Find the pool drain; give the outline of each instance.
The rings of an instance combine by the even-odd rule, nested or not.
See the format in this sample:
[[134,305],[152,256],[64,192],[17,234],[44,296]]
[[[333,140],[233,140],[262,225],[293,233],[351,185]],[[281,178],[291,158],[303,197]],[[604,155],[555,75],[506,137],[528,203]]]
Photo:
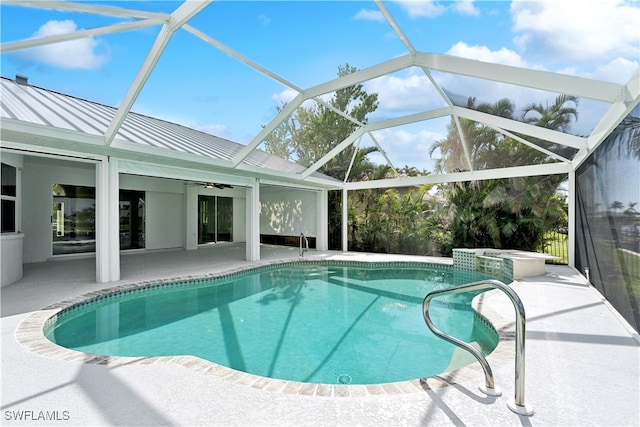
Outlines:
[[352,380],[351,376],[347,374],[342,374],[338,376],[337,379],[338,384],[350,384]]

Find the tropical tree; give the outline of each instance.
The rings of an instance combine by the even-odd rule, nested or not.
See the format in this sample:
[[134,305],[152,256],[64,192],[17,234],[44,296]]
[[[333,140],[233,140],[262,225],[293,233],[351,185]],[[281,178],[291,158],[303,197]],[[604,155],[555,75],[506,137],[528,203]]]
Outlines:
[[[378,108],[378,93],[368,94],[361,83],[336,90],[327,103],[330,107],[322,103],[301,106],[266,137],[264,142],[266,151],[297,162],[305,166],[311,166],[353,133],[361,123],[367,123],[368,115]],[[367,155],[378,149],[372,148],[359,149],[351,145],[319,168],[319,172],[341,180],[358,180],[372,172],[374,167],[368,160]],[[339,192],[329,191],[329,232],[331,248],[340,247],[341,225],[341,196]],[[358,70],[347,64],[338,68],[338,77],[342,77]],[[280,112],[287,104],[283,104],[277,108]],[[350,120],[336,110],[355,119]]]
[[637,204],[637,202],[628,202],[628,207],[624,212],[625,215],[637,215],[638,213],[638,212],[635,208],[635,207]]
[[[535,250],[543,244],[545,231],[559,228],[566,220],[566,204],[563,198],[557,195],[557,190],[564,177],[551,175],[540,177],[523,177],[450,184],[446,188],[447,206],[441,215],[446,215],[451,232],[452,245],[462,247],[490,247]],[[437,170],[444,173],[471,169],[475,170],[534,164],[542,164],[553,161],[546,153],[532,148],[491,128],[470,120],[460,119],[460,127],[463,137],[459,133],[458,127],[453,120],[449,123],[447,136],[432,146],[431,153],[438,151],[441,156],[436,165]],[[520,119],[535,125],[567,132],[572,120],[577,117],[577,98],[561,94],[551,105],[529,104],[521,111]],[[507,118],[515,118],[515,107],[512,101],[504,99],[494,104],[477,104],[475,98],[469,98],[467,107]],[[530,140],[533,144],[543,145],[541,141]],[[556,147],[556,153],[563,147]]]
[[622,209],[624,206],[625,205],[621,202],[616,200],[611,203],[610,208],[615,211]]
[[[419,188],[412,188],[377,190],[365,190],[358,194],[369,197],[361,210],[354,208],[358,213],[353,220],[358,232],[352,235],[350,249],[389,253],[436,255],[441,253],[440,243],[442,239],[437,234],[442,232],[440,225],[434,222],[432,213],[436,208],[437,202],[427,195],[431,185],[426,185]],[[354,206],[357,200],[353,200]]]

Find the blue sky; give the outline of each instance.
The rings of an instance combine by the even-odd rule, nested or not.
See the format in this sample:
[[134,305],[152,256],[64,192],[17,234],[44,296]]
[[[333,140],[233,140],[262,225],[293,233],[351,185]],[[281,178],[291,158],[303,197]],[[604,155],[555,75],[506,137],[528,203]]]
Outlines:
[[[549,1],[432,1],[384,2],[417,51],[455,55],[480,60],[625,83],[638,66],[640,54],[640,10],[636,1],[600,0],[557,0]],[[306,88],[336,77],[338,67],[347,63],[361,69],[408,53],[372,1],[215,1],[188,24],[301,88]],[[133,111],[165,119],[245,144],[276,115],[276,106],[291,99],[294,92],[180,29],[173,37],[133,107]],[[28,76],[31,84],[113,106],[120,104],[161,27],[157,26],[1,55],[1,75],[13,79],[17,73]],[[1,3],[1,42],[97,27],[122,22],[123,18],[13,6]],[[365,83],[366,91],[379,93],[380,105],[369,121],[374,121],[442,105],[421,70],[411,69]],[[446,135],[447,119],[380,131],[376,136],[398,168],[406,164],[430,170],[433,163],[428,156],[428,147]],[[521,106],[529,102],[547,102],[557,95],[518,90],[501,85],[481,85],[472,79],[435,73],[434,77],[446,88],[462,95],[492,102],[506,95]],[[607,106],[585,101],[581,105],[574,133],[588,133]],[[104,2],[93,3],[126,8],[170,12],[180,3],[168,1]],[[416,149],[425,154],[416,158]]]

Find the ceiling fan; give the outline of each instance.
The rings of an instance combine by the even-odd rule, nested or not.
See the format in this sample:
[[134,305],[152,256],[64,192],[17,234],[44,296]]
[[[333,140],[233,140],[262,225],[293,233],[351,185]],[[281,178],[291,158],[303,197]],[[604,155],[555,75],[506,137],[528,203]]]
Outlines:
[[233,188],[233,186],[228,184],[224,184],[209,182],[210,183],[205,183],[204,187],[208,189],[216,188],[221,189],[229,188]]

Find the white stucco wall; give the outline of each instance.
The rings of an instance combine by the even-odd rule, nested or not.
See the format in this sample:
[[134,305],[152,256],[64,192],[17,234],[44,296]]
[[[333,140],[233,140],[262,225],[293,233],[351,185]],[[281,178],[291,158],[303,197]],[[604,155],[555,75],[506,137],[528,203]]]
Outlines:
[[242,197],[243,198],[234,197],[233,202],[233,242],[246,242],[246,198]]
[[5,286],[15,282],[22,278],[23,274],[23,245],[24,235],[17,233],[0,234],[0,286]]
[[21,223],[22,197],[22,175],[20,170],[23,168],[23,155],[2,152],[2,163],[7,164],[16,168],[16,184],[17,188],[16,203],[16,231],[0,235],[0,286],[6,286],[22,278],[23,274],[23,248],[24,236]]
[[151,191],[147,191],[145,204],[146,220],[146,249],[154,249],[177,248],[183,247],[185,243],[185,224],[184,195],[181,193],[171,193]]
[[260,219],[260,233],[268,235],[279,235],[296,236],[302,233],[309,237],[315,237],[317,226],[317,212],[316,208],[317,196],[315,191],[296,190],[291,188],[281,187],[263,186],[260,192],[260,202],[261,206]]

